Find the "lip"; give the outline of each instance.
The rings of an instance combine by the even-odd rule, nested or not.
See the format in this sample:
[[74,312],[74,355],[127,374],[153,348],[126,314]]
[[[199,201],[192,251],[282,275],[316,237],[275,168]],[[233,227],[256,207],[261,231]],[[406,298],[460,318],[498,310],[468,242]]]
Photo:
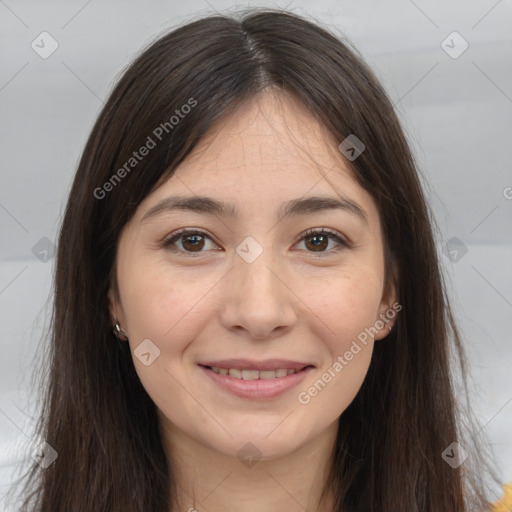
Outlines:
[[[300,363],[303,369],[293,374],[278,378],[249,380],[237,379],[228,375],[218,374],[206,366],[198,365],[202,372],[221,388],[238,397],[252,399],[270,399],[281,395],[295,387],[302,382],[314,367],[310,365]],[[271,368],[265,368],[260,366],[253,368],[243,365],[241,367],[247,369],[272,369],[277,368],[273,362],[274,366]],[[212,366],[216,366],[225,363],[220,361]],[[237,365],[226,367],[235,369]],[[286,365],[278,367],[286,369]]]
[[297,371],[309,366],[313,366],[311,363],[294,361],[282,359],[269,359],[259,362],[254,360],[242,359],[224,359],[226,360],[206,361],[198,363],[199,365],[230,369],[270,370],[281,369],[293,369]]

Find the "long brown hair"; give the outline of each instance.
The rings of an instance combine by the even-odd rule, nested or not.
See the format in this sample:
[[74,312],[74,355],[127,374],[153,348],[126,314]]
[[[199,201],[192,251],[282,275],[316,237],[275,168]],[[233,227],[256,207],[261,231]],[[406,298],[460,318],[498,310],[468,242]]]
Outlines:
[[[107,297],[112,276],[119,234],[142,200],[176,169],[215,122],[235,111],[242,103],[270,85],[299,99],[340,143],[352,133],[365,144],[365,151],[350,164],[358,183],[371,194],[378,208],[385,240],[387,271],[393,261],[398,271],[397,293],[403,308],[388,339],[375,345],[372,361],[364,383],[352,403],[342,414],[328,483],[334,490],[336,512],[460,512],[489,509],[482,475],[487,464],[475,434],[464,448],[472,456],[462,465],[453,469],[441,456],[452,442],[464,443],[463,425],[475,425],[461,416],[455,395],[453,369],[466,370],[461,339],[450,309],[436,250],[434,220],[424,195],[416,165],[390,99],[370,69],[349,43],[320,25],[288,12],[267,9],[250,11],[233,16],[214,15],[191,22],[157,39],[128,67],[113,90],[89,136],[72,185],[58,241],[53,310],[48,356],[43,362],[45,391],[37,433],[58,452],[58,458],[47,470],[34,463],[28,472],[22,511],[59,512],[170,512],[174,476],[164,455],[155,406],[138,379],[127,344],[119,344],[113,337]],[[144,158],[127,165],[136,150],[148,143],[148,136],[156,143]],[[191,106],[176,124],[170,119],[184,105]]]

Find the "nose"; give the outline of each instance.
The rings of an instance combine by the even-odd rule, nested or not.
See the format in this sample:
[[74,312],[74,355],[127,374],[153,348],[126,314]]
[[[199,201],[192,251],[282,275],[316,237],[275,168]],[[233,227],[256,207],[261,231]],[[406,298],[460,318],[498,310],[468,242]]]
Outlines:
[[221,322],[225,328],[252,339],[269,340],[282,335],[293,327],[297,321],[297,298],[293,292],[293,286],[288,282],[283,268],[272,255],[270,250],[266,250],[254,261],[249,263],[236,254],[234,258],[233,267],[224,280],[221,291],[221,307],[220,314]]

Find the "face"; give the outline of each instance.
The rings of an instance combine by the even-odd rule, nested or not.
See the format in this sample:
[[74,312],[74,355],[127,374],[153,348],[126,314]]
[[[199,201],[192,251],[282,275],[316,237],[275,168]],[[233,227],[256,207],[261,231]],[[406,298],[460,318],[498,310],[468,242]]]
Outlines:
[[[120,236],[116,266],[119,293],[110,290],[111,313],[128,336],[135,367],[142,384],[155,404],[166,432],[183,435],[225,455],[234,456],[250,441],[268,459],[287,455],[331,428],[356,395],[369,368],[374,342],[386,336],[393,321],[394,288],[384,289],[384,251],[378,211],[370,195],[358,185],[341,153],[337,153],[337,142],[293,99],[264,93],[243,106],[201,142],[170,178],[144,199]],[[225,203],[224,211],[214,207],[214,202]],[[170,198],[181,198],[181,206]]]

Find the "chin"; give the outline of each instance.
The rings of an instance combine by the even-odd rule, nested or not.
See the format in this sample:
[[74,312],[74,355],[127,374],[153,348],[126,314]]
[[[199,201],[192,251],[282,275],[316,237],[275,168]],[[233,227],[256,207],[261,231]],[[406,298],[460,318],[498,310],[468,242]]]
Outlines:
[[245,456],[252,456],[261,460],[274,460],[284,457],[298,449],[303,443],[307,442],[307,430],[291,428],[291,425],[286,428],[277,420],[270,429],[267,422],[260,424],[262,425],[253,424],[250,430],[246,429],[228,430],[232,433],[233,438],[224,439],[224,442],[214,448],[232,457],[242,458]]

